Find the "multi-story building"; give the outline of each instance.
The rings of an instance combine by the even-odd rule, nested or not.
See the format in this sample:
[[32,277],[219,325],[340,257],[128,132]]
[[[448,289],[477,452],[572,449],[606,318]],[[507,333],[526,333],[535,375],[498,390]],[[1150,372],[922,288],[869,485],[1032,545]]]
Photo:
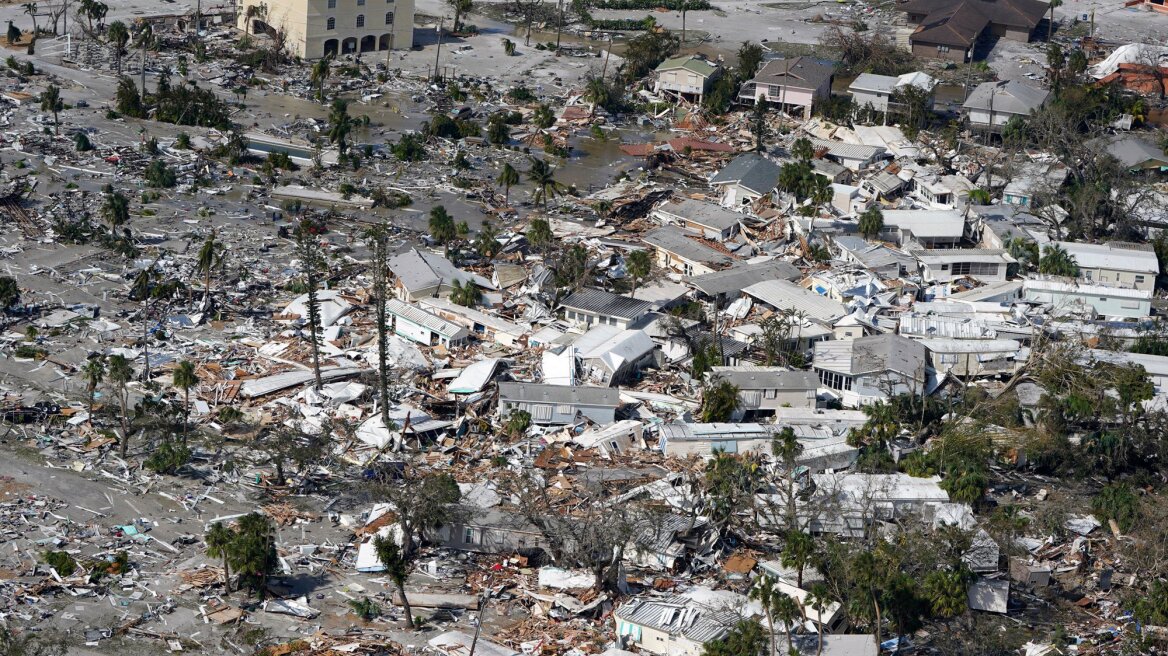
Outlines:
[[273,33],[283,30],[289,52],[304,59],[316,59],[330,55],[356,54],[397,49],[408,49],[412,47],[415,0],[242,0],[237,15],[237,28],[252,33]]

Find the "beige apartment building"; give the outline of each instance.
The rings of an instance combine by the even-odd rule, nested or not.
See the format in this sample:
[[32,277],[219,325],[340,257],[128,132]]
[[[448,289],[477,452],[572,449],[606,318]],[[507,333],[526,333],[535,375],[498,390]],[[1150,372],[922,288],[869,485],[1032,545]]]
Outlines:
[[286,32],[288,52],[304,59],[316,59],[332,54],[336,55],[366,53],[396,49],[408,49],[412,47],[415,0],[241,0],[238,12],[238,29],[259,34],[282,29]]

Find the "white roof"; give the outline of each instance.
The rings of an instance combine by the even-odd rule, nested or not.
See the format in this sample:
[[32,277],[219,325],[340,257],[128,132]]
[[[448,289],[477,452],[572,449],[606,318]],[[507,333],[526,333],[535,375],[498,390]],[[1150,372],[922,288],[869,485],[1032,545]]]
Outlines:
[[518,338],[528,331],[524,327],[508,321],[500,317],[486,313],[474,308],[465,307],[452,302],[448,298],[434,297],[420,299],[416,301],[423,309],[444,311],[461,317],[490,329],[498,333],[508,334]]
[[1139,245],[1134,244],[1130,247],[1113,242],[1098,244],[1062,241],[1054,242],[1075,258],[1076,263],[1080,268],[1117,270],[1155,275],[1159,273],[1159,265],[1155,252],[1150,247],[1146,250]]
[[951,354],[962,353],[1016,353],[1021,347],[1019,342],[1009,339],[969,339],[947,338],[930,338],[920,340],[930,352]]
[[815,293],[784,280],[769,280],[756,283],[741,290],[746,294],[781,310],[793,310],[803,312],[810,318],[822,321],[830,321],[848,314],[846,307],[837,301]]
[[1009,264],[1017,261],[1002,249],[922,249],[913,251],[912,254],[922,263],[926,265],[934,265],[964,262]]
[[954,210],[884,210],[884,224],[889,227],[894,227],[904,231],[911,231],[914,236],[920,238],[947,238],[958,239],[963,236],[965,227],[965,219],[961,212]]
[[613,326],[598,326],[583,336],[573,345],[579,352],[581,359],[600,359],[612,371],[616,371],[626,362],[637,360],[655,348],[655,343],[644,331],[633,329],[622,330],[612,335],[608,330],[600,331],[595,337],[604,339],[590,338],[600,329],[611,329]]
[[453,339],[461,335],[467,334],[466,329],[454,323],[434,315],[419,308],[405,303],[397,299],[388,299],[386,303],[386,312],[423,327],[448,338]]
[[480,391],[490,380],[503,359],[497,358],[488,358],[473,363],[462,370],[458,377],[449,384],[447,392],[469,394]]
[[[341,297],[339,292],[334,290],[318,290],[316,294],[318,301],[320,320],[320,326],[323,328],[331,326],[352,309],[353,305]],[[299,316],[296,322],[307,325],[308,317],[308,294],[306,293],[291,301],[285,308],[282,314]]]
[[1024,281],[1023,286],[1024,295],[1032,291],[1043,292],[1058,292],[1076,294],[1084,296],[1093,296],[1119,298],[1125,298],[1150,301],[1154,291],[1125,288],[1099,283],[1087,283],[1079,280],[1050,278],[1031,278]]

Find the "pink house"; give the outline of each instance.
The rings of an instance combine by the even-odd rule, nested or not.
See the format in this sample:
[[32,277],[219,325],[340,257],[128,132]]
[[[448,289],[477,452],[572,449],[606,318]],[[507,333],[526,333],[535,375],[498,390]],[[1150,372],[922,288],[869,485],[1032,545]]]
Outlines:
[[777,105],[784,111],[799,109],[805,118],[810,118],[813,104],[830,96],[834,66],[817,60],[801,56],[796,58],[767,61],[753,79],[744,84],[739,94],[739,101],[754,102],[764,97],[769,103]]

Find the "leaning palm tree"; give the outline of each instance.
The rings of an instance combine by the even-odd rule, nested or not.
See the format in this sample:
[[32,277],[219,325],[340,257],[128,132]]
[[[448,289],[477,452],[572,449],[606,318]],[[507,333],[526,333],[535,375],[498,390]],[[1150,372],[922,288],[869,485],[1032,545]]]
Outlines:
[[553,198],[563,190],[563,185],[555,180],[554,176],[556,169],[545,161],[531,157],[531,167],[528,172],[528,179],[536,185],[533,200],[540,202],[546,212],[549,197]]
[[127,26],[121,21],[115,21],[108,26],[107,33],[107,39],[114,47],[115,62],[117,74],[120,76],[122,71],[122,59],[126,45],[129,42],[130,36]]
[[32,37],[35,43],[35,41],[39,32],[37,25],[38,6],[36,2],[29,2],[21,5],[24,10],[24,13],[28,14],[31,18],[33,23],[33,30]]
[[133,378],[132,366],[127,358],[119,353],[110,356],[108,364],[108,379],[112,385],[119,402],[119,407],[122,430],[122,434],[120,442],[120,455],[124,460],[127,454],[129,438],[128,384]]
[[505,204],[509,204],[509,191],[512,186],[519,184],[520,180],[519,172],[509,163],[505,163],[496,180],[497,184],[504,187],[505,193]]
[[60,96],[60,88],[55,85],[49,85],[41,95],[40,100],[40,107],[41,111],[51,113],[53,117],[55,134],[59,136],[59,112],[64,109],[64,104]]
[[189,426],[190,404],[189,398],[191,389],[197,386],[199,381],[195,368],[194,363],[188,360],[184,360],[177,365],[173,373],[173,385],[178,388],[183,390],[184,394],[184,412],[183,443],[187,441]]
[[329,117],[329,129],[327,135],[330,141],[337,144],[340,155],[344,157],[348,148],[347,137],[354,127],[354,122],[348,111],[348,102],[338,98],[333,101]]
[[229,556],[238,534],[231,528],[226,526],[221,522],[215,522],[206,533],[205,540],[208,556],[221,559],[223,564],[225,590],[228,595],[231,591]]

